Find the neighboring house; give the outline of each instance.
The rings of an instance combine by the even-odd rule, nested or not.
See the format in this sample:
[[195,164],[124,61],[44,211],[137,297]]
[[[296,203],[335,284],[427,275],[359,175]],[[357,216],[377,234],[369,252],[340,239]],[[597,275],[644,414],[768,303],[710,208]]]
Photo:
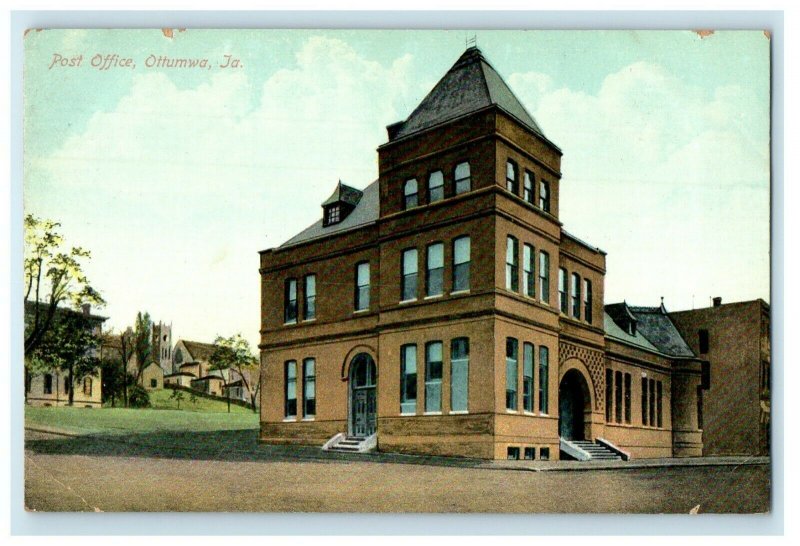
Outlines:
[[210,371],[211,365],[210,360],[216,347],[212,344],[179,339],[176,343],[173,352],[173,365],[175,372],[179,372],[192,373],[197,379],[213,373]]
[[721,298],[714,298],[712,307],[669,313],[671,317],[694,351],[708,363],[702,391],[700,389],[704,455],[770,455],[771,361],[770,336],[770,306],[761,299],[751,301],[723,304]]
[[143,386],[147,390],[156,390],[164,388],[164,372],[161,366],[155,362],[152,362],[143,369],[138,383]]
[[216,396],[223,396],[223,385],[225,384],[225,380],[220,375],[209,375],[191,380],[191,388],[204,393]]
[[170,374],[164,376],[163,380],[165,386],[176,386],[188,388],[191,388],[191,381],[197,377],[194,374],[186,372],[179,372],[174,373]]
[[[361,190],[339,183],[322,206],[322,218],[280,246],[260,252],[261,294],[261,442],[321,444],[343,433],[387,451],[486,458],[554,459],[604,447],[586,444],[606,439],[639,457],[700,455],[702,440],[697,424],[696,386],[700,383],[701,364],[682,346],[663,309],[611,307],[610,318],[604,317],[605,252],[564,231],[559,217],[561,150],[552,142],[477,48],[468,48],[406,120],[387,126],[388,141],[378,147],[378,179]],[[621,323],[609,334],[604,326]]]
[[[26,384],[26,400],[28,404],[38,406],[65,406],[69,404],[69,391],[70,387],[68,373],[55,369],[42,373],[29,375]],[[73,382],[73,405],[81,407],[102,407],[102,386],[101,373],[99,369],[97,373],[83,377],[74,377]],[[52,321],[57,321],[60,317],[70,314],[86,317],[95,335],[101,335],[102,324],[108,318],[91,314],[91,308],[87,303],[80,311],[59,307]],[[25,307],[25,319],[31,321],[35,303],[28,302]]]

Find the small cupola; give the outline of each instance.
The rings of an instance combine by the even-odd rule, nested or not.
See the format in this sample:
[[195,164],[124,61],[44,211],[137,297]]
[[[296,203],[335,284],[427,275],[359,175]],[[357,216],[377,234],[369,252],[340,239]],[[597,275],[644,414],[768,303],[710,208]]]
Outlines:
[[322,204],[323,210],[323,227],[334,225],[343,221],[355,208],[363,195],[362,191],[344,184],[339,180],[336,188],[331,196]]
[[632,312],[626,302],[623,301],[622,303],[607,305],[605,310],[612,319],[623,331],[632,336],[636,335],[638,320]]

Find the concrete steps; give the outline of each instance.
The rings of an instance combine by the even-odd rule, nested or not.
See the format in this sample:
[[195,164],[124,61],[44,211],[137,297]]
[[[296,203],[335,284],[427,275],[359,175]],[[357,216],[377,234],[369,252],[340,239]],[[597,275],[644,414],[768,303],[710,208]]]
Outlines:
[[578,441],[573,439],[571,443],[575,445],[590,455],[590,460],[613,461],[622,460],[622,456],[603,445],[593,442],[585,440]]
[[341,432],[330,439],[322,448],[325,451],[348,453],[363,453],[371,451],[375,449],[377,445],[377,434],[366,437],[361,437],[347,436]]

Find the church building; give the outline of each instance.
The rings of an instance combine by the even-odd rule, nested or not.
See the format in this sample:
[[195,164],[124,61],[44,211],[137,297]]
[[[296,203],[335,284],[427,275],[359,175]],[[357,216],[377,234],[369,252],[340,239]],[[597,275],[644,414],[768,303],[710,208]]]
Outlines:
[[261,298],[261,442],[296,443],[350,451],[378,451],[500,459],[587,459],[697,456],[703,451],[697,403],[702,367],[662,307],[636,307],[623,303],[604,306],[605,252],[567,232],[559,219],[562,151],[547,136],[479,49],[468,48],[406,120],[387,126],[388,141],[378,147],[379,178],[361,190],[339,182],[322,204],[321,219],[281,245],[260,252]]

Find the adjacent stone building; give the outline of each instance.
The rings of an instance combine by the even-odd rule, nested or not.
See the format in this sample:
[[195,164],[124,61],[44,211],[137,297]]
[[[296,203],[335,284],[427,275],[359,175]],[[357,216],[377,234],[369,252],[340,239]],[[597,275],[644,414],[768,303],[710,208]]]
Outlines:
[[693,351],[705,362],[704,384],[699,392],[699,410],[703,432],[703,455],[770,455],[770,393],[771,389],[770,306],[761,299],[727,304],[723,304],[721,298],[714,298],[712,307],[669,313]]
[[663,312],[615,305],[604,313],[605,252],[566,232],[559,219],[562,151],[550,141],[478,48],[469,48],[406,120],[388,126],[388,141],[378,148],[379,178],[361,190],[339,182],[322,207],[322,218],[282,245],[261,252],[261,441],[273,443],[297,443],[346,447],[376,445],[378,450],[487,458],[558,459],[562,454],[580,458],[596,455],[645,457],[699,455],[702,443],[696,415],[701,366]]

